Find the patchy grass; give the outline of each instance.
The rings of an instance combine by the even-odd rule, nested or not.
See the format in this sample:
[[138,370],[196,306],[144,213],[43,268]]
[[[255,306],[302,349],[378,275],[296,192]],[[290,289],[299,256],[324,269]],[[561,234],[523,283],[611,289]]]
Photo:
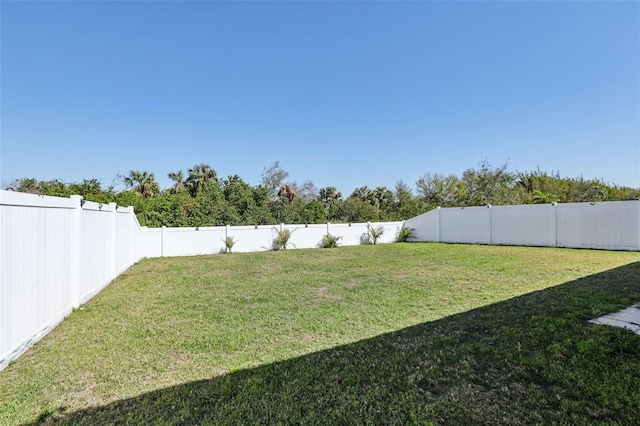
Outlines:
[[303,250],[145,260],[133,267],[0,374],[0,424],[263,424],[267,423],[304,424],[537,424],[640,423],[640,336],[619,328],[589,325],[586,320],[640,301],[640,254],[634,253],[560,249],[431,244],[395,244],[338,248],[333,250]]

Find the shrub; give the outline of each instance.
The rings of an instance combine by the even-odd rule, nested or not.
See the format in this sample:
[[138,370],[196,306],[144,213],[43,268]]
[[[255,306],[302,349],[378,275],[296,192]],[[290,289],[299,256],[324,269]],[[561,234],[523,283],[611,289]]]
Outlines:
[[227,253],[231,253],[234,245],[234,244],[238,241],[234,239],[234,237],[227,236],[226,238],[222,239],[225,245],[225,252]]
[[284,229],[280,230],[274,226],[274,231],[276,232],[276,236],[273,241],[273,250],[277,250],[286,249],[289,244],[289,240],[291,236],[292,231],[288,229]]
[[321,247],[324,248],[334,248],[338,246],[338,242],[342,239],[342,236],[336,236],[329,234],[325,234],[327,235],[324,235],[321,243]]
[[381,225],[375,228],[368,224],[367,232],[362,235],[361,239],[361,243],[366,244],[377,244],[378,239],[383,235],[385,231],[383,226]]
[[407,242],[411,239],[415,239],[415,238],[412,234],[412,232],[416,229],[412,228],[401,228],[398,232],[398,234],[396,240],[398,242]]

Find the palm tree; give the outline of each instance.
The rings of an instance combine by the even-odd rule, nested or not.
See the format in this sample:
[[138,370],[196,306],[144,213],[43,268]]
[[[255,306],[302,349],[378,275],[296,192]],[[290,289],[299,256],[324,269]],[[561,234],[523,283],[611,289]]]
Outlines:
[[319,192],[320,200],[325,206],[327,208],[329,208],[342,197],[342,193],[337,191],[336,187],[324,187],[326,188],[321,188]]
[[202,163],[188,170],[189,175],[186,181],[187,185],[188,185],[193,196],[196,196],[198,192],[206,192],[206,185],[208,181],[217,179],[217,175],[216,171],[206,164]]
[[184,188],[186,183],[184,179],[184,175],[182,171],[181,170],[177,172],[172,172],[168,173],[168,177],[174,182],[173,188],[174,192],[177,192],[183,188]]
[[371,190],[366,186],[356,188],[350,197],[351,198],[355,198],[365,202],[370,201],[370,198],[372,194]]
[[143,172],[131,170],[128,176],[124,177],[123,181],[127,187],[138,193],[144,197],[151,197],[160,192],[159,186],[154,177],[154,173]]

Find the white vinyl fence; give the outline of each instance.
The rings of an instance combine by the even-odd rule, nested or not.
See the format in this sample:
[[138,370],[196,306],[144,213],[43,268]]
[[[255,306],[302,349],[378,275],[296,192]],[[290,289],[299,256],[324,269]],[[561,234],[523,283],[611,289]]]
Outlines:
[[370,227],[376,228],[382,225],[384,232],[378,242],[387,243],[395,241],[399,231],[403,225],[402,221],[397,222],[379,222],[371,223],[290,225],[228,226],[189,228],[185,227],[173,228],[143,228],[144,234],[144,257],[183,256],[224,253],[226,249],[225,240],[228,236],[235,241],[232,251],[238,253],[272,250],[274,241],[279,230],[288,229],[291,233],[287,248],[297,249],[321,247],[322,238],[328,234],[340,237],[339,245],[347,246],[363,244]]
[[179,256],[221,253],[225,251],[225,237],[234,238],[233,252],[271,251],[278,230],[289,229],[291,233],[289,248],[319,248],[325,234],[341,237],[340,245],[361,245],[370,227],[383,226],[384,232],[379,243],[393,242],[402,227],[415,228],[413,234],[417,241],[610,249],[615,250],[640,250],[640,201],[539,205],[453,208],[439,208],[404,222],[338,224],[235,226],[188,228],[141,228],[132,209],[84,201],[82,197],[58,198],[0,190],[0,371],[25,351],[73,310],[100,291],[121,273],[144,257]]
[[83,201],[82,197],[74,196],[70,198],[47,197],[1,190],[0,195],[0,370],[7,366],[9,361],[16,358],[47,333],[75,308],[89,299],[120,274],[143,256],[143,234],[132,208],[117,207],[114,203],[105,205]]
[[552,204],[447,208],[438,208],[406,221],[405,227],[414,228],[413,235],[417,241],[506,245],[543,246],[574,248],[587,248],[640,251],[640,200],[612,202]]
[[225,249],[224,238],[233,237],[236,242],[233,248],[234,253],[271,250],[278,230],[289,229],[291,233],[289,248],[318,248],[323,237],[327,233],[342,237],[340,245],[357,245],[370,226],[383,226],[385,231],[379,242],[393,242],[403,222],[346,224],[202,227],[198,228],[152,228],[140,227],[132,207],[122,208],[113,203],[104,205],[85,201],[80,197],[63,198],[43,196],[0,190],[0,370],[4,369],[10,361],[18,357],[59,323],[76,308],[87,301],[133,264],[145,257],[179,256],[222,253]]

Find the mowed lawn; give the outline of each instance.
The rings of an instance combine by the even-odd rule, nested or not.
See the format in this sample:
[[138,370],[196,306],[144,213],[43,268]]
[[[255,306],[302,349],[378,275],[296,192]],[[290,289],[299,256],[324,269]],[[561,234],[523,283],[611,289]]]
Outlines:
[[640,254],[629,252],[413,243],[143,260],[124,274],[0,374],[0,424],[432,424],[541,424],[640,423],[640,336],[623,329],[588,324],[587,320],[640,301]]

